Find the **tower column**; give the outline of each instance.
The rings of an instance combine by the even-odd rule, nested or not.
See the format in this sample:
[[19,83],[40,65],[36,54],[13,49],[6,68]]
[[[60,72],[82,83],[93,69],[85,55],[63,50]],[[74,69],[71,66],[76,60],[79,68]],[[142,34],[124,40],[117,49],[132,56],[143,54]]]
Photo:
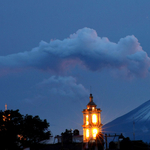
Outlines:
[[91,101],[87,104],[87,108],[82,111],[83,115],[83,126],[82,124],[83,130],[83,142],[87,142],[92,141],[93,143],[96,139],[96,134],[100,132],[101,132],[101,128],[102,126],[101,121],[101,117],[100,112],[101,114],[101,110],[100,108],[96,108],[97,105],[93,102],[93,97],[91,93],[89,98],[90,100]]

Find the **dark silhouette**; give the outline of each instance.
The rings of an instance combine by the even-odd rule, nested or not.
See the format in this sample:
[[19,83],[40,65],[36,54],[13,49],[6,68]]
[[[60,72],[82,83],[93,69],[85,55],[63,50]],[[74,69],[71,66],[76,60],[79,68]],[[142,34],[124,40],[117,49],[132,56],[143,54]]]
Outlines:
[[66,129],[66,131],[61,133],[62,139],[62,143],[65,144],[72,143],[72,130],[71,129],[69,130]]
[[24,116],[19,113],[19,110],[6,110],[3,112],[4,111],[0,111],[0,142],[1,140],[0,148],[1,150],[8,149],[6,150],[13,149],[17,150],[22,149],[25,147],[33,147],[40,144],[38,143],[44,140],[49,139],[50,135],[50,131],[47,130],[49,126],[49,124],[46,120],[42,121],[38,116],[32,117],[34,116],[28,115]]
[[117,144],[113,141],[112,140],[109,144],[109,148],[110,150],[114,150],[117,149]]
[[111,141],[109,144],[109,150],[119,150],[117,149],[122,150],[145,150],[149,149],[149,145],[146,143],[145,143],[141,140],[134,141],[136,140],[132,141],[131,141],[129,137],[123,137],[123,138],[120,142],[118,139],[118,142]]
[[79,131],[80,130],[76,129],[73,131],[73,135],[79,135]]
[[104,148],[104,137],[102,133],[103,132],[98,132],[96,136],[96,145],[98,149],[99,150],[103,150]]

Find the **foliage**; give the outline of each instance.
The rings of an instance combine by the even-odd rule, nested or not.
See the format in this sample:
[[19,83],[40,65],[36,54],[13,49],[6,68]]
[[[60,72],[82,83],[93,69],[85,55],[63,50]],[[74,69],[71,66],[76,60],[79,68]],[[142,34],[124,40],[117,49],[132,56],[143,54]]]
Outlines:
[[49,139],[50,133],[51,132],[47,130],[49,126],[49,125],[46,120],[46,118],[43,122],[39,117],[40,116],[36,116],[34,117],[30,115],[26,115],[24,118],[23,123],[23,128],[22,133],[23,137],[27,140],[24,140],[26,143],[28,147],[30,144],[35,144],[40,142],[41,141],[46,140],[44,139]]
[[80,130],[76,129],[73,131],[73,135],[79,135],[79,131]]
[[72,130],[71,129],[69,130],[66,129],[66,131],[61,133],[62,137],[62,142],[64,143],[68,143],[66,144],[71,143],[72,143]]
[[40,142],[44,140],[49,139],[50,135],[50,131],[48,131],[49,124],[46,120],[42,121],[38,116],[32,117],[34,116],[28,115],[24,116],[19,113],[19,110],[8,110],[4,111],[0,111],[0,140],[1,142],[0,149],[17,149],[22,149],[22,148],[30,146],[39,144]]

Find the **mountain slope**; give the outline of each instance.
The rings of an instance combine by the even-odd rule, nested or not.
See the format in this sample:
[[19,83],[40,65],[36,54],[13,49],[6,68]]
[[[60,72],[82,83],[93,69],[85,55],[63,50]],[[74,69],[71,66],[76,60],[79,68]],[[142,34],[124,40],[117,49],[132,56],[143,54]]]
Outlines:
[[[137,107],[137,108],[122,116],[117,118],[114,120],[108,123],[103,126],[103,132],[106,133],[114,134],[114,133],[118,134],[123,133],[124,136],[126,137],[130,137],[131,140],[134,140],[134,136],[135,138],[135,140],[142,140],[146,142],[150,142],[150,100]],[[135,133],[135,137],[134,135],[133,137],[133,133]]]

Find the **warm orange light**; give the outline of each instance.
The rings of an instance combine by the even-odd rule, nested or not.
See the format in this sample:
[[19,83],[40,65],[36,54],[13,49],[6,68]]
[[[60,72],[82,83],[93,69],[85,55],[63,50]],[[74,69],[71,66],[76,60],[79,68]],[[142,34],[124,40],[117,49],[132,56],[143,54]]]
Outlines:
[[89,129],[86,129],[86,136],[88,139],[89,135]]
[[3,115],[3,121],[7,121],[5,120],[8,119],[10,122],[10,118],[7,117],[10,117],[10,114],[8,114],[8,116]]
[[7,104],[5,104],[5,112],[7,109]]
[[95,140],[95,137],[96,139],[97,129],[93,129],[93,137]]
[[92,122],[95,123],[97,122],[97,118],[96,114],[93,114],[92,117]]
[[89,118],[87,114],[86,116],[86,125],[90,124],[89,123]]
[[4,122],[7,118],[7,117],[3,115],[3,120]]
[[19,135],[18,133],[18,138],[20,138],[20,140],[25,140],[27,139],[22,136],[24,135]]

